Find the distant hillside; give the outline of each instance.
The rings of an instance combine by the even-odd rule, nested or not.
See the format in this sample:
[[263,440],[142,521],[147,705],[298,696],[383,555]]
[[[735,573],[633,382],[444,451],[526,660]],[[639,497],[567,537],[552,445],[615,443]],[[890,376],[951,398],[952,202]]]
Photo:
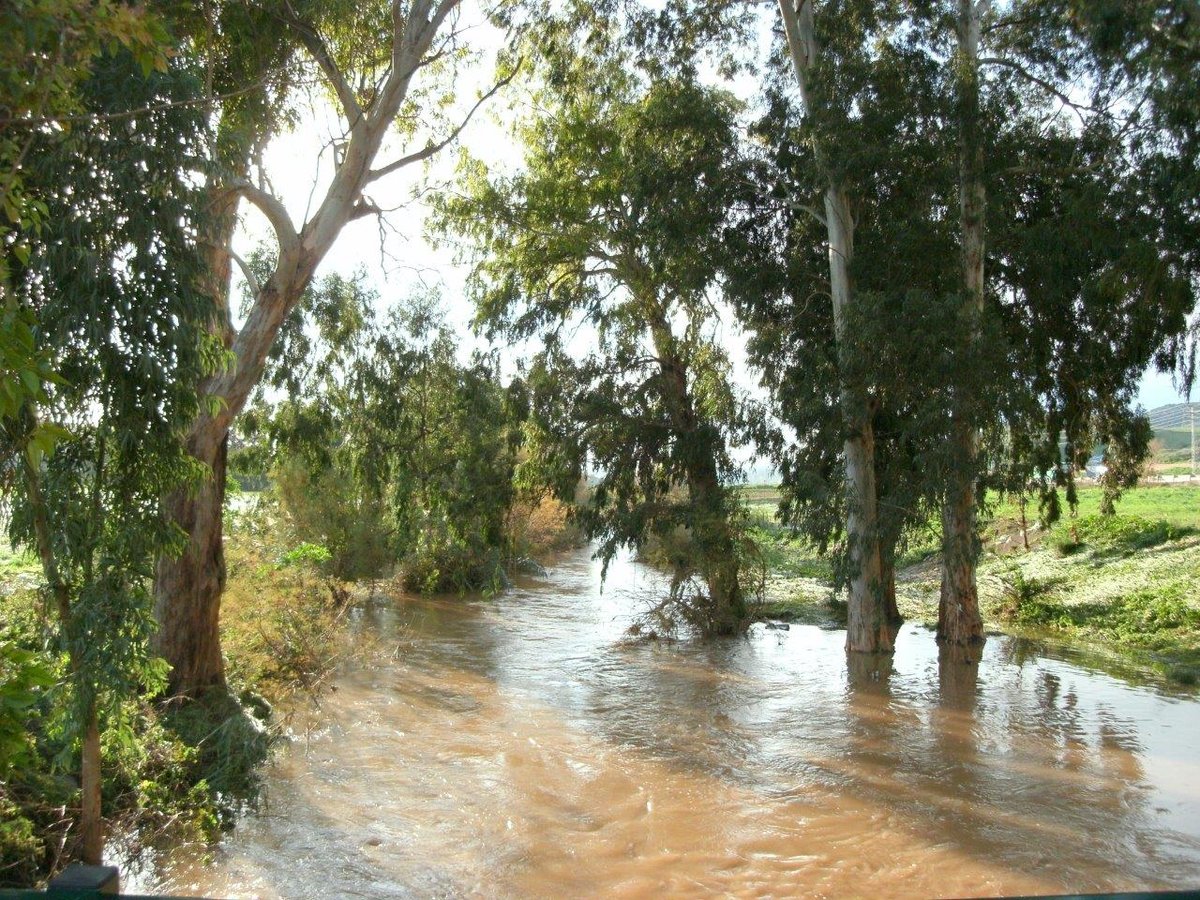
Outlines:
[[1191,417],[1194,413],[1198,425],[1200,425],[1200,402],[1189,402],[1164,405],[1153,409],[1147,414],[1152,428],[1156,431],[1168,429],[1188,428],[1190,434]]

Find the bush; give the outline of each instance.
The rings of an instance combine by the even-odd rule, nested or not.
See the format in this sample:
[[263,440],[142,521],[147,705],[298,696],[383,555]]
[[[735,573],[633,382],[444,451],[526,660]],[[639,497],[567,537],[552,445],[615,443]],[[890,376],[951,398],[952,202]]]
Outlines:
[[376,577],[387,572],[396,560],[396,553],[390,542],[382,504],[374,501],[352,486],[336,470],[328,469],[314,476],[299,463],[284,463],[275,470],[275,483],[281,509],[291,534],[298,543],[324,547],[329,554],[328,567],[337,578],[348,580]]
[[508,583],[501,551],[487,542],[481,535],[462,535],[445,524],[431,525],[420,532],[415,546],[405,557],[401,565],[401,582],[406,589],[419,593],[456,593],[481,592],[492,595],[504,589]]

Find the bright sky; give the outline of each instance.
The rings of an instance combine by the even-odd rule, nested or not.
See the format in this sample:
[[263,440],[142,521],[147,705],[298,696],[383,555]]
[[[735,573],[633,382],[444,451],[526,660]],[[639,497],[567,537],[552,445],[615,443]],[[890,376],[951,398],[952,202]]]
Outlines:
[[[394,210],[387,215],[385,228],[373,217],[348,224],[317,274],[339,273],[348,275],[361,268],[386,309],[420,286],[439,288],[450,324],[463,336],[463,354],[486,345],[471,333],[472,310],[463,293],[469,265],[456,262],[452,247],[435,247],[426,237],[424,224],[428,209],[420,194],[429,189],[449,185],[461,149],[486,160],[493,169],[512,168],[520,164],[521,150],[511,135],[515,104],[522,101],[523,89],[516,82],[477,113],[457,144],[439,154],[429,165],[406,169],[372,185],[367,194],[380,208]],[[292,132],[275,139],[263,160],[272,183],[297,224],[303,221],[305,209],[318,203],[331,172],[331,152],[322,150],[341,129],[331,107],[320,105]],[[495,53],[503,41],[500,33],[466,11],[463,19],[471,45],[480,48],[480,59],[464,67],[459,83],[459,106],[466,110],[491,83]],[[1184,399],[1176,390],[1169,375],[1149,371],[1143,378],[1138,400],[1147,410]],[[731,320],[720,325],[717,339],[730,350],[742,384],[754,390],[757,379],[744,363],[744,338]],[[265,221],[252,211],[245,215],[237,247],[244,257],[268,232]],[[377,164],[424,146],[428,135],[421,135],[408,145],[395,144],[381,151]],[[514,347],[510,355],[524,352]]]

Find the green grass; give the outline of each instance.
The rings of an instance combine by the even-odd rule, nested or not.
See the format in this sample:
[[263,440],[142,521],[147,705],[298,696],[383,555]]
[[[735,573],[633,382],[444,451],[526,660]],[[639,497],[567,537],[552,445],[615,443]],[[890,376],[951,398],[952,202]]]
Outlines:
[[[1200,485],[1169,484],[1159,485],[1149,484],[1125,492],[1116,505],[1118,514],[1153,520],[1162,520],[1173,526],[1200,529]],[[1079,517],[1085,517],[1098,514],[1103,491],[1098,487],[1088,486],[1079,489]],[[1015,520],[1020,516],[1016,499],[1008,499],[996,505],[992,513],[996,520]],[[1030,502],[1026,512],[1032,529],[1038,512],[1036,500]]]
[[[1099,488],[1081,489],[1079,518],[1062,520],[1041,535],[1031,551],[985,556],[980,564],[980,599],[990,620],[1008,630],[1050,636],[1078,646],[1101,648],[1184,683],[1196,683],[1200,675],[1200,485],[1149,485],[1127,492],[1117,504],[1117,516],[1099,516]],[[997,509],[993,533],[1010,528],[1015,504]]]
[[40,564],[35,555],[25,552],[17,552],[13,550],[7,540],[0,540],[0,579],[19,574],[26,573],[40,574]]
[[[1099,516],[1100,488],[1081,488],[1079,518],[1062,520],[1046,531],[1038,531],[1034,505],[1027,510],[1032,550],[1023,552],[1019,537],[1013,541],[1018,511],[1015,501],[996,504],[986,532],[979,572],[980,597],[987,627],[1058,642],[1100,659],[1109,657],[1114,672],[1153,672],[1185,684],[1200,683],[1200,485],[1150,485],[1127,492],[1117,505],[1117,516]],[[827,560],[764,516],[754,534],[769,570],[764,617],[833,627],[844,622],[844,606],[832,600],[832,568]],[[929,529],[911,538],[897,563],[897,600],[902,614],[910,621],[936,622],[939,588],[937,530]]]

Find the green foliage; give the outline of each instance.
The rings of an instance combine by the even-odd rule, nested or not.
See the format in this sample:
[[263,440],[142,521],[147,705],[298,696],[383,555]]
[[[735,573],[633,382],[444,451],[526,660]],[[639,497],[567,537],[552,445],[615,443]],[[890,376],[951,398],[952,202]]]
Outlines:
[[574,518],[607,562],[624,546],[640,547],[651,539],[681,551],[670,554],[677,611],[706,630],[729,632],[744,625],[754,582],[741,558],[754,548],[742,535],[738,498],[726,485],[738,475],[729,447],[749,432],[755,412],[732,388],[729,359],[712,334],[720,317],[715,306],[729,206],[739,201],[743,188],[732,98],[682,77],[640,82],[632,69],[604,66],[603,82],[591,59],[556,46],[538,100],[542,111],[520,127],[526,147],[525,170],[511,177],[493,176],[479,160],[464,163],[462,196],[447,199],[438,212],[438,228],[470,238],[476,264],[472,282],[478,323],[489,334],[520,341],[539,336],[545,345],[527,368],[530,414],[520,479],[549,487],[563,502],[574,503],[578,485],[589,469],[598,473],[586,504],[576,507]]
[[[104,807],[114,828],[128,831],[148,845],[211,839],[253,796],[268,738],[261,724],[246,724],[246,712],[217,705],[161,708],[143,699],[127,699],[102,732]],[[61,811],[78,803],[78,782],[63,771],[62,760],[73,757],[74,743],[69,724],[73,701],[66,659],[53,650],[53,634],[44,625],[34,593],[10,589],[0,600],[0,617],[6,624],[0,646],[0,812],[0,887],[27,887],[41,879],[56,860],[60,843],[70,838],[71,821]]]
[[319,545],[308,543],[303,543],[281,555],[279,562],[283,565],[307,564],[319,568],[331,561],[332,555],[328,549]]
[[[12,522],[14,541],[54,557],[55,577],[47,573],[47,592],[61,625],[61,642],[75,663],[75,696],[82,709],[94,703],[115,714],[136,691],[160,685],[164,669],[149,656],[148,637],[152,626],[147,578],[155,555],[177,549],[179,534],[164,525],[157,506],[160,496],[172,487],[193,482],[201,473],[179,444],[179,434],[198,412],[197,384],[217,359],[206,329],[212,307],[196,285],[202,263],[195,242],[199,190],[187,163],[196,156],[205,128],[199,112],[183,106],[144,114],[133,130],[122,120],[99,123],[43,146],[26,168],[25,181],[44,198],[49,215],[13,288],[23,307],[36,313],[42,351],[53,356],[59,379],[39,399],[51,418],[68,430],[55,433],[59,445],[53,456],[33,461],[38,484],[18,480]],[[79,86],[86,111],[110,113],[192,97],[198,82],[179,68],[146,74],[135,57],[120,55],[97,58],[93,77]],[[40,420],[28,406],[7,428],[10,452],[27,441]],[[53,525],[50,547],[36,535],[39,515]]]
[[1200,609],[1186,597],[1182,586],[1177,585],[1164,590],[1160,588],[1139,590],[1106,602],[1064,604],[1045,592],[1045,587],[1021,598],[1011,618],[1020,625],[1054,629],[1069,633],[1090,633],[1125,646],[1155,650],[1176,645],[1182,636],[1184,641],[1193,641],[1200,628]]
[[513,476],[522,439],[523,389],[519,383],[502,388],[493,359],[479,358],[463,364],[433,295],[415,296],[381,320],[374,314],[375,297],[364,292],[357,282],[333,276],[313,287],[303,305],[285,324],[266,376],[266,383],[286,392],[286,399],[271,408],[263,401],[242,420],[245,439],[259,442],[295,539],[328,548],[333,575],[348,579],[379,576],[399,567],[402,581],[411,589],[426,591],[495,591],[505,583],[504,566],[513,558],[508,520],[519,494]]
[[1056,551],[1063,555],[1076,552],[1084,546],[1098,556],[1123,556],[1171,541],[1175,541],[1188,534],[1193,533],[1193,529],[1177,527],[1163,520],[1154,521],[1135,516],[1102,514],[1086,516],[1074,521],[1058,523],[1052,531],[1049,540]]
[[[28,264],[31,240],[50,214],[38,186],[25,180],[25,164],[39,152],[39,143],[61,139],[70,134],[73,117],[89,112],[80,87],[91,77],[95,60],[103,54],[116,55],[125,50],[134,58],[143,77],[167,67],[167,36],[160,20],[143,7],[112,0],[18,0],[0,5],[0,285],[8,285],[13,265]],[[20,367],[12,362],[22,359],[38,368],[34,355],[13,356],[7,337],[0,344],[0,367],[6,372]],[[21,340],[20,354],[32,354],[33,347]],[[11,316],[15,310],[6,292],[6,315]],[[38,391],[31,379],[25,383],[32,395]]]
[[6,779],[13,769],[30,765],[34,750],[33,741],[27,730],[27,722],[42,693],[55,683],[54,671],[43,656],[34,650],[22,647],[6,637],[0,637],[0,780]]

